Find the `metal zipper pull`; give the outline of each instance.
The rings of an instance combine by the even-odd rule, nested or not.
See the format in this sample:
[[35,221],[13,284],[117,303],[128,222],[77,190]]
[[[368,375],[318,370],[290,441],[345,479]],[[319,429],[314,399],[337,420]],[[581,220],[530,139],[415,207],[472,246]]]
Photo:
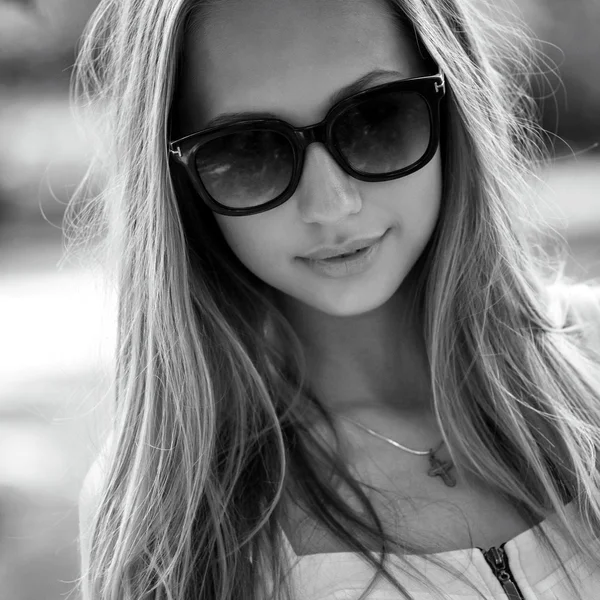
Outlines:
[[525,600],[513,578],[512,574],[508,565],[508,560],[505,552],[502,546],[498,547],[490,547],[487,551],[483,551],[484,556],[489,565],[502,586],[507,596],[510,600]]

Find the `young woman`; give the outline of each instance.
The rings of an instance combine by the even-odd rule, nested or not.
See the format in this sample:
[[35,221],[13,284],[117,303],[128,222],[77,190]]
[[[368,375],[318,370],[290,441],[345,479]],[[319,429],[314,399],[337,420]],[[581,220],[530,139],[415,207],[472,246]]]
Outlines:
[[419,598],[597,599],[600,592],[600,487],[597,453],[600,443],[600,295],[592,285],[572,284],[543,252],[527,183],[542,154],[524,82],[528,53],[514,44],[520,38],[461,0],[102,0],[85,34],[75,79],[80,98],[103,115],[105,188],[95,205],[106,244],[116,257],[119,307],[114,419],[103,450],[87,478],[81,497],[82,594],[86,600],[164,599],[173,600]]

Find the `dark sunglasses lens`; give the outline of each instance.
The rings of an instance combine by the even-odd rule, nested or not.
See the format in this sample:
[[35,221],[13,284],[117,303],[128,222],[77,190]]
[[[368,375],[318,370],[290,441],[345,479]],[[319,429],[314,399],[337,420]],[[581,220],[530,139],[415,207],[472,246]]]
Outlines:
[[293,149],[286,137],[275,131],[260,129],[227,134],[207,142],[198,149],[195,156],[196,169],[203,184],[212,197],[219,203],[229,208],[252,208],[272,200],[282,193],[290,183],[293,169]]
[[337,118],[333,131],[334,142],[353,169],[366,174],[386,174],[408,168],[420,160],[425,154],[430,142],[431,128],[429,109],[425,98],[416,92],[396,91],[384,91],[350,108]]

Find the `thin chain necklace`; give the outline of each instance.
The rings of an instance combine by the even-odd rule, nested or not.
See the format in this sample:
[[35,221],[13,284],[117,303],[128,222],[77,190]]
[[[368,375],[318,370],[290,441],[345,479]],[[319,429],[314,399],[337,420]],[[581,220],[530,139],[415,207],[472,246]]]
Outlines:
[[406,447],[393,440],[386,437],[347,417],[339,415],[344,419],[359,427],[376,437],[383,440],[400,449],[416,455],[428,455],[430,467],[427,473],[431,477],[440,477],[446,486],[453,487],[456,485],[456,479],[449,471],[453,468],[453,464],[451,460],[444,461],[439,459],[435,455],[444,443],[443,439],[436,448],[423,451],[414,450]]

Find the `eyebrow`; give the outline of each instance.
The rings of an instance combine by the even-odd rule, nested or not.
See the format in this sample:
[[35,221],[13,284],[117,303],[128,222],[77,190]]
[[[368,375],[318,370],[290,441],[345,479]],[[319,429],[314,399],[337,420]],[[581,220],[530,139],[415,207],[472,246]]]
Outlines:
[[[392,76],[399,79],[406,79],[406,74],[395,70],[375,69],[363,75],[354,81],[335,91],[328,99],[329,106],[332,106],[349,96],[367,89],[374,83],[384,78],[388,78]],[[207,122],[204,127],[206,129],[214,127],[227,125],[238,121],[262,118],[268,118],[281,119],[281,116],[269,111],[244,111],[242,112],[233,112],[223,113],[215,117]]]

